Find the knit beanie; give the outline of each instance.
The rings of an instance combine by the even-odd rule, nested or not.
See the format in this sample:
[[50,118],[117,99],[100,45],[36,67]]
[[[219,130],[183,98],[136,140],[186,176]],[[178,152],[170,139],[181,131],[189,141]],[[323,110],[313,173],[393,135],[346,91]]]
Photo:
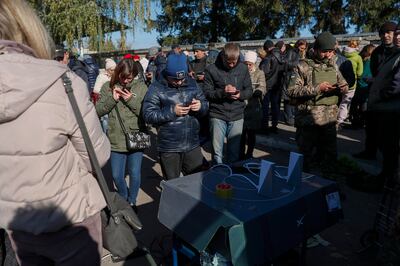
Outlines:
[[169,77],[176,79],[183,79],[187,76],[188,70],[187,58],[186,55],[182,54],[170,54],[167,58],[167,62],[165,70],[166,75]]
[[202,51],[206,51],[207,49],[206,45],[204,44],[197,43],[193,45],[193,51],[199,50]]
[[386,32],[392,31],[396,31],[396,25],[397,27],[396,23],[389,21],[387,22],[386,22],[381,26],[379,30],[379,34],[384,34]]
[[275,47],[279,48],[277,49],[282,49],[282,48],[285,43],[282,41],[278,41],[275,45]]
[[333,50],[335,49],[336,41],[335,37],[329,32],[322,32],[322,33],[318,35],[314,43],[314,49],[325,50]]
[[115,69],[116,65],[115,61],[114,60],[110,58],[106,58],[105,61],[105,68],[106,70],[111,69]]
[[253,51],[247,51],[244,55],[244,60],[242,61],[246,62],[250,62],[254,64],[256,63],[257,59],[257,53]]

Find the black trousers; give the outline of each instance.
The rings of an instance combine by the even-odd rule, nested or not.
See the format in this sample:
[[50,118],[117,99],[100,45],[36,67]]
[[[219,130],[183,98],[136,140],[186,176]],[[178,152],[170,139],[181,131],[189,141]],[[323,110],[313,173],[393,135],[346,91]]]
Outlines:
[[366,112],[365,125],[365,132],[366,136],[365,141],[365,152],[374,156],[376,156],[376,154],[378,147],[378,126],[380,119],[382,116],[377,113],[369,111]]
[[[269,126],[269,113],[271,112],[271,123],[272,128],[277,126],[280,114],[280,110],[281,92],[279,89],[270,89],[264,97],[263,102],[263,127],[267,129]],[[271,110],[270,107],[270,103],[271,105]]]
[[299,149],[300,153],[304,154],[304,170],[309,171],[315,163],[321,163],[325,166],[332,165],[336,162],[337,158],[337,136],[336,127],[335,123],[331,123],[326,125],[320,126],[316,125],[308,126],[298,127],[296,133],[296,139]]
[[200,146],[188,152],[160,152],[159,154],[160,158],[160,162],[163,175],[164,178],[168,180],[171,179],[178,178],[182,172],[183,175],[186,175],[201,171],[202,167],[203,159],[203,155],[202,155]]
[[383,158],[382,169],[382,174],[384,178],[391,178],[389,179],[397,178],[393,181],[400,182],[400,180],[397,180],[399,173],[399,155],[400,149],[399,145],[400,137],[400,113],[390,113],[386,112],[384,113],[376,114],[379,116],[378,137],[378,145],[382,153]]
[[[256,131],[253,129],[244,128],[241,136],[240,151],[240,158],[241,160],[249,158],[253,156],[253,154],[256,142]],[[246,150],[245,147],[247,143],[247,151],[244,150]]]

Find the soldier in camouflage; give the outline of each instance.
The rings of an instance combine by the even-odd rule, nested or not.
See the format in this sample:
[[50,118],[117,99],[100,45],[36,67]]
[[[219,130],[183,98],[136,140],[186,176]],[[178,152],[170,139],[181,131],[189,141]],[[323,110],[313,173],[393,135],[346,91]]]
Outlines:
[[[310,58],[306,59],[302,59],[294,70],[291,77],[287,93],[291,100],[291,102],[297,106],[297,113],[295,118],[296,134],[296,140],[300,151],[304,156],[304,167],[307,172],[317,163],[321,163],[321,170],[324,170],[326,166],[333,165],[337,157],[336,130],[336,125],[338,109],[338,102],[340,94],[348,91],[348,85],[338,69],[334,52],[336,40],[332,34],[328,32],[322,32],[316,39],[314,46],[314,52]],[[316,161],[313,159],[315,154]]]

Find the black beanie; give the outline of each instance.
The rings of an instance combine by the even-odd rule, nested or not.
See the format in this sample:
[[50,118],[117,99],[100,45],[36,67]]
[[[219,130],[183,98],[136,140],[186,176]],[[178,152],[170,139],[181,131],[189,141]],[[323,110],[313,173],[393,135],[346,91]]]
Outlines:
[[263,47],[266,52],[267,50],[268,52],[269,48],[274,47],[274,43],[270,40],[266,40],[264,43]]
[[397,24],[393,22],[389,21],[387,22],[386,22],[381,26],[379,30],[379,34],[382,34],[386,32],[392,31],[396,31],[396,28]]
[[334,36],[329,32],[323,32],[319,35],[318,35],[314,43],[314,49],[325,50],[334,50],[336,45],[336,40]]

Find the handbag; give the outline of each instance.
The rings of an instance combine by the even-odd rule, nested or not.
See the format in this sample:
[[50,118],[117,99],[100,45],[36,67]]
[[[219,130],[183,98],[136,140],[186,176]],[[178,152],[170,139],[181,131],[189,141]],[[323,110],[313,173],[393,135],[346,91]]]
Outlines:
[[151,144],[150,137],[150,135],[144,132],[137,130],[138,131],[127,132],[125,127],[124,125],[117,106],[115,108],[120,125],[125,136],[127,150],[129,151],[133,151],[138,150],[149,148]]
[[142,229],[142,225],[139,219],[127,201],[118,194],[118,193],[110,191],[100,166],[91,141],[85,124],[75,98],[69,77],[64,73],[62,77],[63,83],[85,143],[86,148],[88,152],[91,164],[98,182],[107,204],[106,208],[101,211],[102,228],[103,246],[115,257],[125,258],[134,252],[138,245],[134,232]]

